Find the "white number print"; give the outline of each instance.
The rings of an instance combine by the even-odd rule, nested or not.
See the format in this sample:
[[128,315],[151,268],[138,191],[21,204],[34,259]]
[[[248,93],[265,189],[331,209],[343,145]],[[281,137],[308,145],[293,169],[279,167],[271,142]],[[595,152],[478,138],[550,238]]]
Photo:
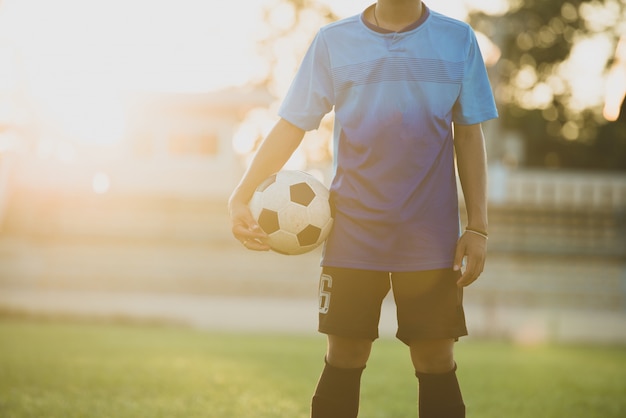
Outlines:
[[332,277],[326,274],[322,274],[320,278],[319,303],[319,311],[321,314],[325,314],[328,312],[330,303],[332,283]]

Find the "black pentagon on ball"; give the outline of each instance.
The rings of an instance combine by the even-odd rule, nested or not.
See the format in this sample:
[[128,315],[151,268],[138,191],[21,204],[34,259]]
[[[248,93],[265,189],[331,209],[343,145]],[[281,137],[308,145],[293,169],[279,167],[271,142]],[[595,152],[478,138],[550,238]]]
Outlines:
[[295,203],[299,204],[303,206],[308,206],[315,197],[315,193],[313,189],[306,183],[302,182],[290,186],[290,200]]
[[280,228],[278,216],[278,213],[272,210],[267,209],[263,208],[259,216],[258,221],[260,226],[266,234],[271,234],[279,230]]
[[312,225],[308,225],[308,226],[298,233],[297,236],[298,241],[301,246],[307,246],[311,245],[316,244],[320,236],[321,232],[320,228]]

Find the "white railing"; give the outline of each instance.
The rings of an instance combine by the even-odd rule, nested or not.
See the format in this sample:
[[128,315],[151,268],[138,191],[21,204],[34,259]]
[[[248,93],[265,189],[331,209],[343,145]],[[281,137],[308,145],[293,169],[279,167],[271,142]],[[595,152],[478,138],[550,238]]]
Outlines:
[[600,209],[619,209],[626,208],[626,173],[611,173],[560,171],[518,170],[509,171],[498,169],[493,169],[490,174],[490,196],[492,203],[510,205],[573,208]]

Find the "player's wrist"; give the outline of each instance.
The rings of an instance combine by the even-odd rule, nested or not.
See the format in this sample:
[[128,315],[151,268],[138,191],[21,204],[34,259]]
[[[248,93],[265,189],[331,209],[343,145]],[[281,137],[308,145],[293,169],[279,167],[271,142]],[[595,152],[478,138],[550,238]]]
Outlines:
[[466,227],[465,230],[465,232],[469,232],[469,233],[483,237],[484,239],[488,239],[488,233],[486,229],[482,229],[471,227]]
[[228,201],[227,205],[229,213],[232,217],[233,212],[234,212],[239,208],[242,206],[247,206],[249,199],[246,199],[241,196],[235,192],[231,196]]

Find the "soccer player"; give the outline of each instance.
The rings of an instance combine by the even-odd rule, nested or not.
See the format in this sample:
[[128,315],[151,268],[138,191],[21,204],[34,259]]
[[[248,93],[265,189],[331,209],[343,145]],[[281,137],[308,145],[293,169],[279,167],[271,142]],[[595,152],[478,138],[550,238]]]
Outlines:
[[[431,10],[420,0],[379,0],[358,15],[326,25],[316,35],[279,110],[279,120],[263,142],[229,201],[233,235],[249,250],[269,250],[265,235],[251,216],[247,204],[258,184],[281,168],[301,142],[305,132],[317,128],[323,116],[334,109],[334,177],[330,187],[335,216],[334,226],[325,244],[321,263],[319,331],[328,335],[324,367],[312,399],[312,418],[350,418],[358,415],[361,376],[378,333],[381,302],[391,288],[397,306],[398,338],[407,345],[419,384],[419,413],[421,418],[465,417],[465,407],[457,379],[453,348],[456,339],[467,334],[462,302],[462,289],[476,280],[484,268],[487,241],[486,156],[481,123],[498,116],[485,68],[473,30],[468,25]],[[454,156],[466,202],[468,226],[460,232]]]

